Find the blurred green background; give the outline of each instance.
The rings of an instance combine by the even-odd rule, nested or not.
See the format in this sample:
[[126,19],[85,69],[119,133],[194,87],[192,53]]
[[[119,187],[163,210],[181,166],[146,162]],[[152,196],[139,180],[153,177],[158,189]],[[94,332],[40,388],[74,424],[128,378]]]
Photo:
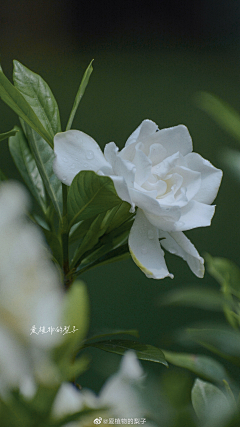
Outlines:
[[[184,28],[184,21],[178,26],[175,21],[165,21],[162,33],[157,18],[151,22],[149,14],[144,26],[138,14],[135,22],[133,12],[129,15],[127,6],[124,2],[125,20],[104,29],[106,14],[112,23],[107,6],[98,17],[103,27],[87,26],[93,16],[88,10],[74,18],[74,2],[65,3],[62,9],[57,2],[24,2],[4,1],[1,7],[1,64],[5,73],[11,78],[12,60],[16,59],[43,77],[51,87],[59,105],[64,130],[81,77],[90,60],[94,58],[94,70],[72,127],[90,134],[102,147],[112,140],[122,149],[127,138],[143,119],[148,118],[156,122],[161,128],[183,124],[187,126],[193,139],[194,150],[212,162],[216,167],[223,168],[222,150],[227,144],[237,148],[237,143],[196,106],[196,94],[202,90],[215,94],[229,103],[240,112],[239,78],[240,74],[238,28],[239,16],[232,10],[233,26],[223,27],[224,16],[231,11],[222,10],[211,17],[215,2],[203,22],[206,30],[199,33],[193,29],[201,28],[201,20],[197,14],[199,2],[191,2],[197,6],[194,14],[189,16]],[[176,278],[159,281],[147,279],[131,260],[97,268],[81,276],[88,286],[91,308],[90,334],[107,329],[138,329],[141,341],[164,348],[183,350],[180,346],[173,345],[172,332],[194,321],[208,318],[212,315],[200,310],[185,308],[160,307],[159,303],[165,292],[171,288],[195,283],[201,285],[217,286],[207,272],[204,279],[197,279],[183,261],[167,253],[166,260],[170,271]],[[193,230],[186,233],[201,254],[208,251],[211,255],[230,258],[240,265],[238,248],[240,237],[238,221],[240,209],[239,186],[230,170],[224,170],[224,177],[216,202],[217,208],[211,227]],[[98,391],[107,376],[115,370],[120,357],[92,349],[92,363],[90,369],[81,379],[81,385]],[[20,179],[8,151],[7,141],[3,141],[1,148],[0,166],[6,175]],[[0,106],[0,132],[8,131],[18,122],[18,118],[1,101]],[[166,368],[145,363],[144,367],[158,377]],[[169,16],[178,2],[172,1]],[[94,7],[92,11],[96,24],[98,9],[94,12]],[[194,16],[199,18],[194,27]],[[215,30],[209,30],[213,21]],[[190,14],[188,6],[190,2],[186,2],[186,9]],[[168,22],[172,25],[168,32]],[[72,7],[70,14],[67,8]]]

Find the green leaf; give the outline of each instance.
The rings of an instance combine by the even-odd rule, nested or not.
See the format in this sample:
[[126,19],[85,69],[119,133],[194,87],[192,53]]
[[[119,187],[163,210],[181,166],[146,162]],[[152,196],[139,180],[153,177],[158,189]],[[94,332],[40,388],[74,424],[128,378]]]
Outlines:
[[62,185],[61,181],[57,178],[53,171],[53,161],[55,156],[53,151],[44,140],[42,137],[26,124],[22,122],[22,125],[33,155],[35,159],[36,163],[44,184],[48,194],[60,219],[62,215]]
[[69,189],[68,196],[68,216],[70,224],[70,227],[81,220],[84,220],[97,215],[100,213],[105,212],[113,207],[118,205],[121,203],[121,199],[117,195],[113,182],[109,177],[97,175],[94,171],[82,171],[75,176]]
[[196,379],[191,394],[193,407],[199,419],[208,426],[224,426],[223,421],[227,421],[227,419],[230,415],[231,412],[229,404],[227,399],[221,390],[214,385],[210,383],[205,382],[199,379]]
[[101,226],[103,219],[104,219],[105,213],[101,213],[94,219],[93,220],[82,241],[80,245],[75,252],[74,256],[71,262],[70,268],[74,268],[79,261],[82,255],[93,248],[98,242],[100,237],[104,232],[105,231]]
[[63,311],[63,320],[64,326],[70,326],[70,331],[73,331],[73,327],[75,327],[75,332],[68,333],[63,336],[63,341],[54,351],[55,360],[62,373],[63,379],[68,379],[69,372],[73,369],[71,366],[77,351],[82,347],[81,343],[82,343],[87,333],[89,325],[89,303],[87,291],[85,284],[80,281],[75,281],[70,288],[65,297],[65,303]]
[[15,135],[18,131],[18,130],[16,127],[10,131],[0,134],[0,141],[7,139],[10,137]]
[[26,139],[25,136],[20,128],[16,128],[15,132],[15,136],[11,136],[9,139],[9,149],[16,166],[29,189],[32,194],[38,203],[41,207],[44,213],[46,213],[47,205],[45,191],[42,179],[40,174],[38,170],[36,162],[33,156]]
[[[131,258],[131,256],[129,252],[128,244],[125,244],[111,251],[106,253],[106,248],[105,246],[101,247],[96,251],[94,252],[94,256],[96,256],[96,259],[91,259],[93,258],[91,254],[82,260],[81,264],[77,271],[78,274],[80,274],[92,268],[102,265],[108,264],[114,262],[122,261],[126,259]],[[103,252],[106,255],[100,256]]]
[[208,272],[215,278],[222,287],[224,292],[226,287],[234,295],[240,299],[240,270],[238,266],[233,262],[225,258],[212,257],[208,254],[206,254],[207,268]]
[[240,336],[239,331],[234,330],[229,327],[223,326],[221,327],[214,327],[206,329],[201,329],[189,328],[184,332],[180,334],[181,340],[185,341],[190,339],[195,342],[205,347],[219,355],[223,357],[228,359],[232,359],[235,363],[239,365],[240,361]]
[[4,181],[8,179],[7,178],[5,174],[1,171],[1,168],[0,170],[0,181]]
[[72,244],[77,241],[80,242],[86,234],[91,225],[93,221],[93,218],[89,218],[89,219],[77,223],[71,228],[69,236],[69,243]]
[[62,242],[58,235],[54,232],[48,230],[42,227],[43,228],[41,228],[44,234],[48,244],[51,250],[54,259],[61,267],[62,265],[63,257],[62,246]]
[[84,341],[84,344],[88,343],[90,341],[95,340],[101,338],[110,337],[108,336],[125,335],[132,335],[138,338],[139,336],[139,334],[137,330],[110,330],[106,332],[96,335],[93,336],[89,338]]
[[95,347],[105,351],[118,354],[123,355],[127,350],[132,349],[136,352],[137,357],[141,360],[145,360],[163,364],[166,366],[168,366],[163,353],[160,349],[150,345],[142,344],[141,343],[129,340],[122,340],[112,339],[114,340],[101,341],[94,343],[90,343],[83,346],[86,347]]
[[215,96],[206,92],[201,92],[197,97],[197,102],[200,108],[209,114],[219,125],[226,130],[240,142],[240,116],[232,107]]
[[85,354],[84,356],[78,358],[74,360],[75,361],[71,364],[66,365],[65,375],[66,379],[70,381],[74,381],[89,368],[90,361],[89,360],[89,356],[88,358]]
[[[119,228],[124,222],[126,224],[128,220],[132,219],[135,214],[129,212],[131,207],[129,203],[122,201],[122,203],[117,206],[116,206],[109,211],[109,216],[106,215],[105,221],[107,222],[106,233],[108,234],[112,231]],[[117,232],[119,236],[121,232]]]
[[60,117],[58,108],[57,103],[49,87],[45,81],[38,75],[30,70],[19,62],[14,59],[13,79],[15,87],[18,89],[31,107],[42,124],[52,138],[57,132],[61,132],[61,128]]
[[159,305],[167,305],[184,306],[195,307],[200,308],[204,310],[218,311],[222,311],[224,305],[227,302],[224,296],[219,291],[205,287],[199,286],[195,286],[193,287],[188,287],[180,289],[175,289],[171,290],[161,297],[159,301]]
[[31,127],[45,139],[50,146],[53,147],[52,137],[44,127],[31,107],[20,92],[7,78],[0,67],[0,98],[20,117]]
[[93,60],[92,60],[86,70],[82,79],[76,96],[74,102],[70,115],[69,119],[67,124],[66,131],[70,129],[71,129],[72,123],[74,119],[77,109],[82,98],[89,81],[89,79],[93,70],[92,64]]
[[185,353],[180,353],[167,351],[163,349],[164,355],[167,361],[172,364],[189,370],[193,372],[202,378],[209,381],[216,382],[221,382],[229,377],[224,367],[217,361],[210,357],[202,355],[189,354]]

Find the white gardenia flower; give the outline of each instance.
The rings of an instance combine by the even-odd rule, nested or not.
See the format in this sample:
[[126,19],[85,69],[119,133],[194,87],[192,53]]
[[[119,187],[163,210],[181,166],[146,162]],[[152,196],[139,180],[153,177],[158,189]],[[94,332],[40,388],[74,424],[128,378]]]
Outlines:
[[31,334],[31,329],[35,324],[37,332],[40,326],[56,326],[61,324],[63,301],[63,291],[61,290],[59,276],[51,260],[44,241],[40,232],[26,217],[29,200],[23,186],[17,183],[9,182],[0,184],[0,318],[0,394],[5,395],[8,390],[14,387],[19,387],[22,393],[31,397],[35,390],[35,379],[45,383],[51,383],[57,379],[56,369],[51,360],[50,353],[51,349],[59,343],[62,338],[59,334]]
[[[151,395],[151,390],[147,390],[144,383],[146,376],[133,350],[128,350],[124,355],[121,361],[119,371],[107,379],[98,396],[88,389],[77,390],[71,383],[63,383],[58,392],[52,407],[52,417],[56,419],[69,415],[87,408],[98,410],[93,414],[88,415],[78,421],[66,424],[64,427],[83,427],[93,425],[93,421],[97,418],[101,421],[108,419],[112,417],[117,418],[129,418],[142,419],[151,413],[153,409],[149,403],[147,403],[146,394]],[[148,419],[143,424],[150,427],[156,427],[156,424]]]
[[129,237],[129,250],[135,262],[148,277],[159,279],[169,276],[174,277],[169,272],[165,263],[162,247],[186,260],[192,271],[199,277],[204,277],[204,262],[193,245],[182,232],[198,227],[209,226],[215,210],[215,206],[211,205],[217,194],[223,173],[198,154],[193,152],[192,141],[187,128],[183,125],[160,130],[156,124],[150,120],[144,120],[128,139],[124,148],[120,151],[114,142],[107,144],[103,154],[98,145],[91,137],[81,131],[71,130],[57,134],[54,139],[54,148],[55,154],[54,169],[55,173],[62,182],[69,186],[78,172],[84,170],[91,170],[101,175],[109,176],[113,181],[119,197],[138,209]]

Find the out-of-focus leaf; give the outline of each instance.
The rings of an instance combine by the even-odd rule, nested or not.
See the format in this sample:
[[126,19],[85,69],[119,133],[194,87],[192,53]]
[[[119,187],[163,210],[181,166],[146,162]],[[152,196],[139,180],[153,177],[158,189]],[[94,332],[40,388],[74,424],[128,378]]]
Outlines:
[[231,148],[225,148],[220,151],[221,159],[228,168],[229,174],[230,172],[233,176],[233,177],[238,179],[239,181],[240,179],[240,152]]
[[233,262],[225,258],[212,257],[208,254],[206,254],[207,268],[208,272],[215,278],[222,287],[227,287],[231,293],[240,299],[240,270],[238,266]]
[[58,108],[57,103],[49,87],[42,77],[35,73],[30,70],[18,61],[14,60],[13,79],[15,87],[18,89],[31,107],[40,121],[51,137],[52,139],[57,132],[61,132],[61,128],[59,112]]
[[1,168],[0,170],[0,181],[4,181],[8,179],[7,178],[6,175],[2,172]]
[[45,191],[42,179],[40,174],[35,160],[30,149],[24,134],[20,128],[16,128],[16,135],[9,138],[9,149],[15,163],[23,179],[34,197],[38,203],[41,207],[44,213],[46,213],[47,205]]
[[227,399],[221,390],[211,383],[205,382],[199,379],[196,379],[191,393],[192,397],[192,403],[195,411],[198,417],[203,424],[204,422],[204,426],[219,426],[217,427],[225,426],[227,421],[230,417],[232,412]]
[[[65,297],[65,303],[63,317],[62,321],[64,325],[70,327],[69,331],[63,335],[63,341],[54,351],[54,358],[62,374],[63,380],[69,379],[69,374],[73,374],[75,368],[74,367],[73,361],[77,351],[86,336],[89,325],[89,301],[86,287],[82,281],[75,281],[68,291]],[[76,372],[81,364],[79,361],[80,365],[76,364]]]
[[219,362],[208,356],[183,353],[179,353],[167,351],[163,349],[163,352],[167,361],[172,364],[189,370],[193,372],[202,378],[209,381],[216,382],[220,382],[229,377],[225,369]]
[[62,265],[62,259],[63,255],[62,248],[62,244],[61,240],[56,233],[46,229],[42,227],[42,230],[44,234],[48,244],[52,252],[52,254],[54,258],[58,263],[61,267]]
[[62,214],[62,183],[58,179],[54,173],[52,165],[53,165],[54,153],[53,151],[44,140],[42,137],[26,124],[22,122],[22,125],[30,146],[38,168],[48,194],[50,198],[59,217],[61,218]]
[[15,135],[18,131],[18,128],[16,127],[10,131],[0,134],[0,141],[4,140],[10,137]]
[[113,182],[108,176],[100,176],[92,171],[82,171],[77,174],[73,180],[68,192],[68,214],[70,225],[70,227],[81,220],[84,220],[97,215],[100,213],[105,212],[121,203],[121,199],[117,195]]
[[141,360],[145,360],[163,364],[166,366],[168,366],[163,353],[160,349],[153,346],[144,344],[137,342],[129,340],[124,340],[112,339],[114,340],[98,341],[100,342],[86,344],[84,347],[95,347],[105,351],[118,354],[123,355],[127,350],[132,349],[136,352],[137,357]]
[[220,126],[226,130],[240,142],[240,117],[239,113],[235,111],[232,107],[225,102],[221,100],[214,95],[210,94],[206,92],[202,92],[198,94],[196,99],[199,107],[209,114]]
[[4,74],[0,67],[0,98],[20,117],[32,128],[52,147],[53,147],[52,137],[49,133],[44,127],[33,110],[19,90],[10,82]]
[[159,305],[170,305],[185,306],[201,308],[201,309],[215,311],[222,311],[224,303],[226,305],[226,300],[222,294],[218,291],[205,287],[196,286],[180,289],[175,289],[171,290],[164,295],[159,301]]
[[72,123],[74,119],[77,109],[82,98],[89,81],[89,79],[93,70],[92,64],[93,60],[92,60],[86,70],[81,81],[77,94],[75,98],[74,102],[70,115],[67,125],[66,130],[67,130],[71,129]]
[[230,359],[236,364],[239,365],[240,363],[240,336],[239,331],[233,330],[232,328],[225,326],[214,327],[208,326],[208,329],[204,328],[198,329],[192,328],[186,329],[186,331],[179,333],[179,338],[181,342],[185,342],[193,341],[207,348],[217,354],[225,358]]

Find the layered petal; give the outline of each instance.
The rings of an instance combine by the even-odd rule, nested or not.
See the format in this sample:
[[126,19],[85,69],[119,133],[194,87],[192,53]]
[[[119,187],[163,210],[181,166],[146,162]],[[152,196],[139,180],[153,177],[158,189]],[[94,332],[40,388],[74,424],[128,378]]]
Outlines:
[[182,125],[177,126],[159,130],[158,137],[159,137],[159,141],[164,148],[166,148],[168,156],[170,156],[178,152],[184,156],[192,151],[193,147],[192,144],[192,140],[188,130],[186,126]]
[[[131,198],[136,205],[144,211],[146,215],[156,216],[157,220],[162,221],[166,219],[168,221],[174,222],[178,221],[181,215],[181,209],[177,206],[171,206],[167,205],[162,206],[161,203],[146,192],[142,192],[138,190],[134,189],[129,189],[129,191]],[[161,228],[157,224],[156,227]],[[151,224],[155,225],[154,223]]]
[[181,216],[178,222],[175,223],[174,227],[174,231],[184,231],[200,227],[205,227],[211,225],[211,220],[214,214],[215,210],[215,205],[209,205],[192,200],[185,206],[181,210]]
[[204,276],[204,260],[199,254],[194,246],[186,236],[181,232],[174,232],[170,233],[159,231],[159,236],[162,240],[161,241],[161,246],[162,246],[171,253],[179,256],[185,260],[188,264],[193,273],[198,277],[201,278]]
[[195,200],[202,203],[211,204],[214,200],[218,192],[222,177],[223,174],[221,170],[216,168],[207,160],[203,158],[197,153],[191,153],[186,156],[187,163],[188,161],[189,166],[192,170],[197,171],[201,173],[201,185],[197,193],[194,197],[194,201]]
[[161,279],[165,277],[173,277],[169,272],[166,266],[164,258],[164,253],[161,248],[159,242],[159,238],[158,229],[151,224],[146,217],[141,209],[138,209],[135,220],[131,229],[129,236],[129,249],[132,257],[134,261],[147,277],[157,279]]
[[125,146],[126,147],[136,142],[142,141],[146,138],[154,134],[155,134],[158,129],[158,128],[157,124],[152,121],[148,119],[145,119],[138,127],[130,136],[127,140]]
[[56,134],[54,138],[54,146],[55,158],[53,164],[53,168],[54,172],[61,181],[67,185],[70,185],[74,177],[82,170],[91,170],[97,172],[101,170],[106,174],[110,174],[112,170],[111,166],[106,160],[100,148],[93,138],[83,132],[76,130],[70,130],[68,131]]

